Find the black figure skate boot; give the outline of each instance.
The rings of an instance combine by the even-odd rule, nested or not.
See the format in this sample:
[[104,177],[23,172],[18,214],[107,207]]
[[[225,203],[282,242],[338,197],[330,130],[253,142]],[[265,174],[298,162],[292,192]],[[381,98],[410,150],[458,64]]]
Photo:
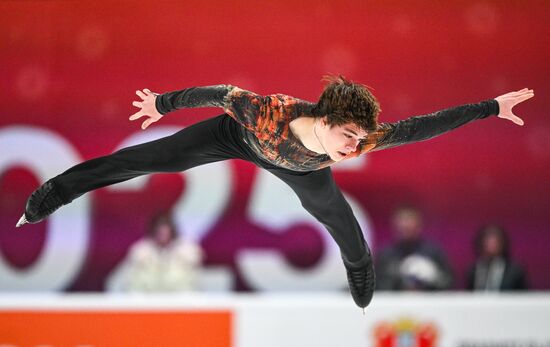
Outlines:
[[27,201],[25,211],[23,215],[18,222],[16,226],[17,228],[27,223],[35,224],[41,221],[65,204],[59,194],[59,192],[52,180],[49,180],[33,192]]
[[349,287],[353,299],[358,306],[364,309],[371,302],[375,286],[375,275],[374,266],[370,250],[366,245],[367,252],[360,261],[352,263],[343,258],[346,269]]

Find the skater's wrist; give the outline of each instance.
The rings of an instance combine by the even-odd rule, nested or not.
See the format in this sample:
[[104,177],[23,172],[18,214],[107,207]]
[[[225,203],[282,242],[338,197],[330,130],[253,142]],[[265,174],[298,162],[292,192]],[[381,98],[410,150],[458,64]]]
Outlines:
[[164,116],[166,114],[170,112],[170,110],[162,104],[164,104],[164,98],[165,94],[160,94],[156,96],[155,101],[155,107],[158,113]]
[[500,111],[499,104],[497,100],[495,99],[490,99],[485,101],[487,109],[487,116],[494,115],[498,115]]

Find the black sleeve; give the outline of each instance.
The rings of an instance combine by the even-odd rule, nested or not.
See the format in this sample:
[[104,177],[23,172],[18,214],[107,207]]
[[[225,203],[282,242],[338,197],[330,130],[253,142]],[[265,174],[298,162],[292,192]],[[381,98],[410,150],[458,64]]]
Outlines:
[[511,283],[510,288],[506,288],[506,289],[511,290],[526,290],[529,288],[526,273],[520,265],[513,263],[509,266],[511,267],[510,271]]
[[401,284],[401,277],[399,273],[399,257],[395,254],[391,248],[387,248],[382,251],[380,255],[376,260],[375,264],[376,276],[376,290],[387,291],[396,290],[400,290]]
[[228,93],[236,87],[228,85],[214,85],[216,86],[195,87],[164,93],[157,96],[155,103],[155,105],[159,113],[164,114],[180,109],[185,108],[212,107],[224,107]]
[[473,291],[475,290],[475,280],[476,264],[478,263],[474,263],[468,270],[466,274],[466,290]]
[[468,104],[439,111],[431,114],[413,117],[394,123],[384,123],[380,124],[379,128],[373,135],[375,138],[375,145],[368,150],[379,150],[424,140],[432,138],[459,127],[474,120],[486,118],[491,115],[497,115],[499,112],[499,106],[497,100],[491,99],[475,104]]
[[452,269],[451,265],[444,251],[438,247],[434,246],[433,253],[433,259],[437,265],[439,269],[440,273],[439,280],[437,283],[437,290],[448,290],[452,289],[454,282],[454,273]]

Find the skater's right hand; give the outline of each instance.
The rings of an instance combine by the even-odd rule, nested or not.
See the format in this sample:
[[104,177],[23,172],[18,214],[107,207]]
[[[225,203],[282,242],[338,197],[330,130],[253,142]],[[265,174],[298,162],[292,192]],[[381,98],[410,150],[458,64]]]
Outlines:
[[143,89],[143,91],[137,90],[136,93],[143,101],[133,101],[132,105],[140,109],[139,111],[129,117],[129,120],[132,121],[140,118],[144,116],[150,117],[142,123],[142,129],[146,129],[149,125],[161,119],[164,116],[158,112],[155,105],[155,101],[158,94],[152,92],[148,89]]

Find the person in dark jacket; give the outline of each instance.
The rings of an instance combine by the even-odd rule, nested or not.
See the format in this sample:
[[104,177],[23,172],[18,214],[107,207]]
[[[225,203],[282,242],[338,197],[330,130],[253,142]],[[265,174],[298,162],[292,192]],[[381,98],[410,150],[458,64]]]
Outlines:
[[508,236],[506,230],[502,227],[498,225],[486,225],[479,230],[475,239],[474,246],[477,259],[467,273],[467,289],[477,291],[507,291],[524,290],[528,289],[527,278],[526,273],[519,264],[512,260],[510,253],[510,245]]
[[377,277],[377,289],[396,291],[409,290],[420,291],[449,289],[453,280],[453,274],[445,253],[439,246],[425,238],[422,232],[424,227],[421,211],[412,205],[402,205],[393,212],[392,223],[395,234],[395,242],[382,250],[376,264]]

